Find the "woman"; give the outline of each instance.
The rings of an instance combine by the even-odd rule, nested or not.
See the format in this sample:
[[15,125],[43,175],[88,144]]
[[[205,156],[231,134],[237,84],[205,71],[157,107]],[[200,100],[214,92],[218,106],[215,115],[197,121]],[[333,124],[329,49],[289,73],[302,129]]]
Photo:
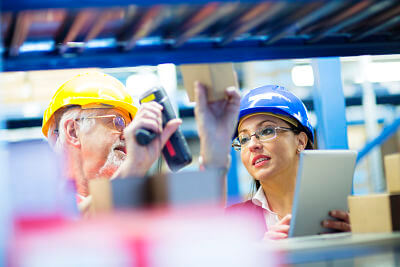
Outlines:
[[[314,140],[313,129],[309,121],[306,109],[301,100],[283,87],[270,85],[254,89],[248,92],[241,100],[238,126],[232,146],[241,152],[241,159],[247,170],[254,179],[257,191],[251,200],[230,207],[228,211],[251,210],[265,222],[266,229],[265,238],[272,239],[278,239],[287,238],[289,229],[299,157],[300,152],[305,149],[312,149]],[[340,221],[326,220],[322,222],[322,226],[342,231],[350,231],[349,216],[347,212],[335,210],[329,214]]]

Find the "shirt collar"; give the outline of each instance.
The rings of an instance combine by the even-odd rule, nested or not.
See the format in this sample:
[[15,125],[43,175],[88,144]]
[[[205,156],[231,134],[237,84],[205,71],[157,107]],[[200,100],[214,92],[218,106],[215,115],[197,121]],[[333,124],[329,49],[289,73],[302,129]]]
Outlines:
[[256,205],[261,207],[271,213],[275,214],[276,213],[270,210],[268,202],[264,192],[262,188],[262,186],[260,186],[256,193],[253,197],[252,199],[252,203]]

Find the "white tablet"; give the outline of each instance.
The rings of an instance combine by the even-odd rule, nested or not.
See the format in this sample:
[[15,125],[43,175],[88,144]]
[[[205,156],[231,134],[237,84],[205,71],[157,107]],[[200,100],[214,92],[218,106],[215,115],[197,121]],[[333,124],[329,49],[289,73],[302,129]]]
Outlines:
[[289,237],[313,235],[327,232],[330,230],[321,226],[321,221],[328,218],[333,219],[327,214],[334,209],[348,211],[347,198],[351,193],[357,152],[349,150],[305,150],[300,154],[300,158],[293,205],[292,210],[292,216],[289,233]]

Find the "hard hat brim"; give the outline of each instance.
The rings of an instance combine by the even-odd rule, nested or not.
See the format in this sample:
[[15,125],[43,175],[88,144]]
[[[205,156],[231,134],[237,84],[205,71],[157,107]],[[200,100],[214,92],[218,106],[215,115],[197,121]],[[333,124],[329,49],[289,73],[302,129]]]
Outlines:
[[48,138],[48,132],[50,125],[50,124],[53,120],[55,112],[56,112],[61,109],[66,107],[75,105],[79,106],[83,106],[91,104],[100,104],[111,105],[109,106],[114,107],[117,109],[121,109],[125,111],[129,114],[130,114],[132,119],[136,116],[137,108],[133,105],[122,101],[112,100],[97,99],[91,98],[77,98],[70,102],[66,105],[62,105],[55,110],[45,110],[50,114],[52,114],[50,118],[46,120],[46,123],[42,125],[42,132],[46,138],[47,136]]

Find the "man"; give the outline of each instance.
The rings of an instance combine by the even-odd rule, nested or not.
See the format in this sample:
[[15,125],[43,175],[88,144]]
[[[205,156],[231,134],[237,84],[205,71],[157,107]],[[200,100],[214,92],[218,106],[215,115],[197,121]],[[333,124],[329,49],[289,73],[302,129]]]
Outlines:
[[[160,155],[162,149],[168,139],[177,129],[181,123],[181,119],[175,119],[168,122],[163,130],[162,125],[162,106],[154,102],[144,103],[138,108],[134,105],[131,97],[126,91],[123,85],[116,79],[101,72],[87,72],[74,77],[65,83],[57,90],[44,114],[42,131],[55,151],[64,156],[65,160],[65,175],[75,181],[77,193],[83,200],[90,195],[88,184],[90,179],[100,178],[122,178],[132,176],[143,177],[151,166]],[[201,146],[201,153],[204,167],[227,168],[230,145],[230,138],[233,133],[239,109],[240,97],[237,89],[229,88],[226,92],[226,99],[213,103],[207,103],[205,87],[197,83],[196,88],[196,114]],[[139,146],[134,137],[135,131],[141,128],[150,129],[159,134],[158,138],[146,146]]]
[[[117,175],[122,177],[133,176],[143,176],[160,154],[161,147],[180,124],[181,120],[171,120],[162,131],[161,126],[161,106],[155,102],[143,104],[138,110],[133,104],[132,98],[125,90],[124,86],[116,79],[108,75],[97,72],[89,72],[74,77],[65,83],[57,90],[44,114],[42,131],[56,151],[61,153],[65,158],[66,175],[71,179],[75,180],[78,194],[84,197],[88,196],[88,180],[100,177],[110,178]],[[150,129],[161,134],[161,142],[153,142],[145,147],[139,146],[133,136],[135,130],[144,127]],[[135,123],[129,124],[136,117]]]

